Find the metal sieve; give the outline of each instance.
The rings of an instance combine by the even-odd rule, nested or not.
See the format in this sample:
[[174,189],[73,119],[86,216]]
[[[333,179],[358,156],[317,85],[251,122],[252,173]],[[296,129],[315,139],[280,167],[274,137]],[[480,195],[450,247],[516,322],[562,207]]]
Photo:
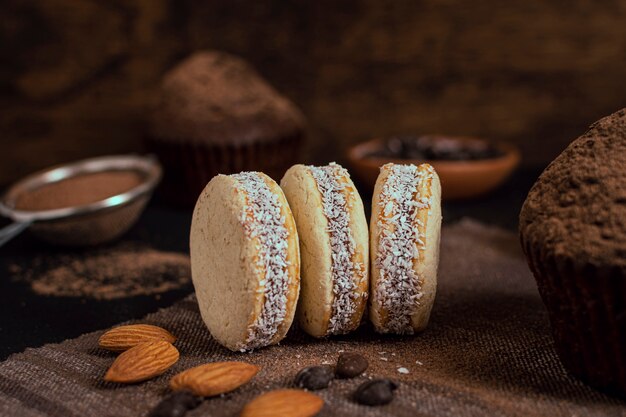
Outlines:
[[[119,237],[133,225],[145,207],[155,187],[161,179],[162,171],[156,159],[150,156],[126,155],[117,155],[92,158],[56,167],[32,174],[12,185],[0,200],[0,214],[12,219],[13,223],[0,230],[0,247],[27,228],[40,239],[56,245],[83,246],[100,244]],[[32,211],[16,209],[16,203],[20,195],[47,185],[81,175],[112,171],[135,171],[143,180],[139,185],[123,193],[98,201],[83,205],[50,210]]]

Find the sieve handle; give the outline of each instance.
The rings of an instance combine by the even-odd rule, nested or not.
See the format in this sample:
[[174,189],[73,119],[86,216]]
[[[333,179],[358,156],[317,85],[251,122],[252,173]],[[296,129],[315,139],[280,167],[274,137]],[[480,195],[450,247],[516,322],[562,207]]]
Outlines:
[[33,221],[18,221],[3,227],[5,228],[0,229],[0,247],[2,246],[18,235],[31,225]]

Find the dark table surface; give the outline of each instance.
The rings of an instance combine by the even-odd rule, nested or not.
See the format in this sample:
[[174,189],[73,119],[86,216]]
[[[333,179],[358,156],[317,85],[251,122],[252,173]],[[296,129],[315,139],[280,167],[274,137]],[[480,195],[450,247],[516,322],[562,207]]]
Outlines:
[[[33,293],[28,283],[11,279],[10,267],[17,262],[24,266],[42,254],[51,255],[73,253],[77,250],[52,247],[39,242],[26,232],[0,249],[0,360],[24,349],[79,336],[84,333],[109,327],[120,322],[141,317],[160,308],[168,306],[193,291],[191,285],[156,296],[150,295],[112,300],[99,300],[88,298],[44,296]],[[444,202],[443,207],[444,224],[449,224],[465,217],[471,217],[485,223],[516,231],[519,210],[528,191],[541,171],[537,169],[517,171],[505,185],[490,195],[472,201],[456,202]],[[187,253],[191,210],[171,209],[155,203],[150,205],[136,225],[123,237],[122,241],[146,243],[157,249]]]

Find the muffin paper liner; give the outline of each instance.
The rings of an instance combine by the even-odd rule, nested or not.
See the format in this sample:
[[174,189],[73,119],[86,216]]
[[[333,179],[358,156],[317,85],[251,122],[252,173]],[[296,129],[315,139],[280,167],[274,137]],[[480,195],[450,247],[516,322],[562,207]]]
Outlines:
[[289,167],[297,162],[302,141],[302,135],[295,135],[268,143],[258,143],[240,146],[214,146],[161,140],[151,137],[146,139],[148,148],[157,155],[164,168],[164,177],[160,188],[158,192],[162,198],[171,204],[177,206],[192,207],[206,184],[217,174],[230,174],[245,171],[262,171],[278,182]]
[[545,253],[538,247],[521,238],[522,245],[530,267],[535,277],[541,297],[547,308],[557,351],[564,366],[575,376],[595,387],[626,397],[626,277],[623,270],[618,267],[610,268],[600,268],[588,263],[583,263],[573,259],[554,257]]

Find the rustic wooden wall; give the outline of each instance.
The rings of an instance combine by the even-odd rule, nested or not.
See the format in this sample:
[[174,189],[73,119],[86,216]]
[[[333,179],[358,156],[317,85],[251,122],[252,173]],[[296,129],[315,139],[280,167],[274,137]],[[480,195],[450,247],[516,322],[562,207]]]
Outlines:
[[438,132],[479,135],[517,143],[524,151],[526,164],[545,164],[593,120],[626,105],[626,0],[510,0],[336,1],[332,0],[255,2],[240,0],[4,0],[0,5],[0,123],[2,147],[0,154],[0,185],[36,168],[89,155],[140,149],[143,116],[160,76],[179,59],[197,48],[219,48],[247,57],[270,81],[299,104],[310,120],[311,137],[304,158],[315,161],[338,158],[345,145],[375,136],[404,132]]

